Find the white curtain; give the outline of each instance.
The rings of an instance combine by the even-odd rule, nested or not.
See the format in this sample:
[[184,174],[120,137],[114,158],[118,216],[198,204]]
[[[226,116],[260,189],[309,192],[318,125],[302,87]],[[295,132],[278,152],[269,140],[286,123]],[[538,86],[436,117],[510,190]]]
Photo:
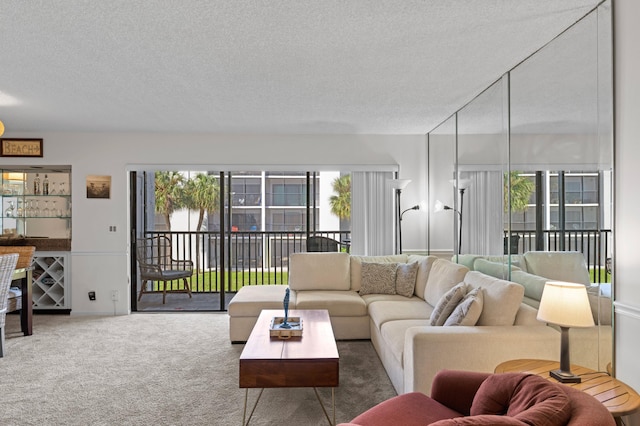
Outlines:
[[393,172],[353,172],[351,182],[352,188],[351,195],[352,199],[351,222],[352,230],[351,253],[359,255],[388,255],[394,253],[394,193],[390,186],[390,181],[393,177]]
[[464,194],[463,231],[462,253],[490,255],[503,255],[504,227],[503,192],[504,180],[502,171],[465,172],[465,177],[471,179],[471,184]]

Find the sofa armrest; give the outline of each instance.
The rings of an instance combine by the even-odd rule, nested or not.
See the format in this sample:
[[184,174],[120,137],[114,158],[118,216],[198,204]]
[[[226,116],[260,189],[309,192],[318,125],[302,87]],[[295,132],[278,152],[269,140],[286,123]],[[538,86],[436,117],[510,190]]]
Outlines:
[[470,415],[470,409],[477,390],[484,381],[492,373],[487,373],[456,370],[442,370],[434,377],[431,389],[431,398],[452,409],[466,416]]
[[445,327],[417,326],[408,328],[405,334],[404,351],[404,393],[416,391],[430,395],[433,378],[442,369],[453,369],[492,373],[497,365],[507,360],[525,358],[559,359],[560,336],[558,331],[546,326],[467,326]]

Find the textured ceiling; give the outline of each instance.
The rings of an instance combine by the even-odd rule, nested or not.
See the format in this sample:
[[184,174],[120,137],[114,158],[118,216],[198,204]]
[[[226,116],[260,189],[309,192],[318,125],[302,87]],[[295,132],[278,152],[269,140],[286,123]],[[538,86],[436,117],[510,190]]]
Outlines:
[[600,0],[285,0],[281,1],[141,0],[0,0],[0,116],[9,134],[22,131],[175,132],[343,134],[425,134],[505,72],[590,11]]

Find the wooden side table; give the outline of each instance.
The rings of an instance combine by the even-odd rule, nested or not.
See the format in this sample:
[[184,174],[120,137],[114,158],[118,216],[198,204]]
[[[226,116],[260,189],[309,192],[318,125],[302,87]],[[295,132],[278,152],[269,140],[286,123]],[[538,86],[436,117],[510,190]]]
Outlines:
[[[623,382],[612,377],[605,372],[600,372],[576,365],[570,365],[573,373],[582,377],[582,383],[563,383],[563,385],[569,386],[587,393],[593,396],[606,407],[620,425],[620,417],[635,413],[640,407],[640,395],[634,390]],[[559,362],[555,361],[530,359],[518,359],[501,363],[495,369],[495,373],[520,372],[535,374],[556,383],[560,383],[548,373],[559,368]]]

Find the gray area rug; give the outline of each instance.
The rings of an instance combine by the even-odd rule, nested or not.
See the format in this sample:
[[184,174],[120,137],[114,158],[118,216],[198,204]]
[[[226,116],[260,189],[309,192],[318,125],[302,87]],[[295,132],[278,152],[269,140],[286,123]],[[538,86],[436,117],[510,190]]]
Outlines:
[[[0,425],[241,425],[245,390],[238,387],[238,359],[244,345],[230,343],[228,339],[228,317],[226,313],[140,313],[127,316],[94,317],[86,316],[34,315],[34,335],[27,337],[21,335],[18,315],[8,315],[6,327],[6,356],[0,359]],[[336,419],[338,423],[348,421],[364,410],[396,394],[369,340],[338,342],[340,358],[340,385],[336,390]],[[327,425],[327,421],[312,389],[265,389],[249,425]],[[326,406],[331,407],[330,390],[320,388],[319,392]],[[255,400],[259,391],[251,389],[249,393],[249,405]]]

